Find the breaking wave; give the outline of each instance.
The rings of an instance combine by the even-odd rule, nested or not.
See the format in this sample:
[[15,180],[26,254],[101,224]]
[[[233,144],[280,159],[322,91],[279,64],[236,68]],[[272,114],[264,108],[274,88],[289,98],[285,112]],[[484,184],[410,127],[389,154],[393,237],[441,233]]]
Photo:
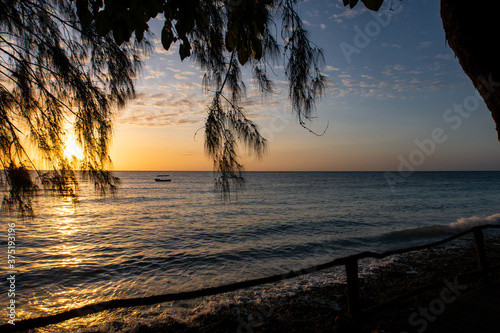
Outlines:
[[486,225],[490,224],[495,225],[500,225],[500,213],[485,217],[481,216],[463,217],[458,219],[458,220],[447,225],[433,225],[394,231],[385,235],[385,237],[394,240],[410,240],[426,238],[432,238],[452,235],[472,228],[476,226]]
[[500,213],[496,214],[486,217],[476,216],[465,218],[461,218],[454,222],[450,224],[450,227],[458,231],[459,232],[464,231],[476,226],[485,225],[489,224],[496,225],[500,224]]

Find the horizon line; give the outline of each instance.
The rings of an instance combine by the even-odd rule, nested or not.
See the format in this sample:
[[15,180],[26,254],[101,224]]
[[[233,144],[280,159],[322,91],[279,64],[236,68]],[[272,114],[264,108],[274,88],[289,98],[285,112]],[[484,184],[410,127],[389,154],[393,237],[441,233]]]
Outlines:
[[[407,174],[407,173],[430,172],[500,172],[500,169],[491,170],[487,169],[479,169],[475,170],[421,170],[409,171],[387,170],[245,170],[241,173],[250,172],[297,172],[312,173],[316,172],[320,173],[329,172],[337,172],[341,173],[350,172],[372,172],[383,173],[387,172],[394,173],[402,173]],[[172,170],[168,169],[156,170],[128,170],[125,169],[121,170],[108,170],[114,172],[218,172],[211,170]]]

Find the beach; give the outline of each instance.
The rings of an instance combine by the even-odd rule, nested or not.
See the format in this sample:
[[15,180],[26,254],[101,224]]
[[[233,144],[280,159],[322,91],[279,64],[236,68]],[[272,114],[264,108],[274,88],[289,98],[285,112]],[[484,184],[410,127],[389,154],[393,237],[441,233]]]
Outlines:
[[[451,284],[457,284],[462,292],[466,293],[483,285],[478,275],[465,274],[478,269],[475,247],[472,237],[465,236],[463,240],[447,245],[395,256],[389,263],[373,269],[371,273],[360,277],[360,292],[361,306],[365,309],[430,284],[436,284],[427,290],[384,307],[361,317],[357,322],[364,332],[417,332],[418,325],[410,326],[409,319],[412,314],[418,311],[419,307],[425,307],[434,299],[440,297],[442,291]],[[297,332],[332,332],[336,316],[347,316],[347,292],[345,283],[337,283],[326,286],[311,288],[291,294],[248,302],[244,304],[227,304],[206,313],[191,317],[186,322],[167,316],[153,324],[150,319],[146,325],[138,317],[134,325],[129,325],[126,329],[108,324],[98,329],[88,329],[84,332],[101,332],[118,330],[130,332]],[[484,239],[489,263],[494,266],[500,262],[500,238],[495,236]],[[498,278],[498,273],[494,273],[492,278]]]

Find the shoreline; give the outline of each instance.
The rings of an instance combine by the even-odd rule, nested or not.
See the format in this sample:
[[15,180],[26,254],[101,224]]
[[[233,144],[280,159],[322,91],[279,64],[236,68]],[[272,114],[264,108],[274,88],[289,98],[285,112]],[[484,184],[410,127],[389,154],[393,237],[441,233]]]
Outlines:
[[[168,331],[174,333],[217,332],[331,332],[336,316],[345,316],[347,308],[347,296],[346,283],[342,282],[318,287],[313,287],[280,296],[264,297],[254,300],[216,305],[209,311],[201,311],[182,320],[168,313],[163,314],[154,320],[143,320],[146,316],[128,317],[128,326],[115,322],[85,328],[81,332],[101,332],[114,331],[147,333]],[[361,307],[365,309],[432,283],[437,283],[435,287],[423,292],[396,302],[369,314],[360,323],[365,332],[417,332],[416,327],[409,325],[409,318],[421,305],[425,306],[439,295],[446,283],[457,281],[462,285],[467,285],[466,293],[481,285],[480,277],[463,275],[464,273],[477,270],[476,252],[472,238],[468,236],[448,244],[429,249],[394,256],[393,260],[372,269],[370,274],[360,275],[360,297]],[[491,236],[486,233],[485,238],[486,252],[490,263],[500,263],[500,236]],[[189,305],[196,306],[195,310],[213,302],[213,298],[190,300]],[[170,306],[183,308],[187,312],[195,312],[186,303],[174,302]],[[262,290],[272,289],[275,285],[262,286]],[[243,294],[236,291],[233,295]],[[493,277],[499,277],[498,272]]]

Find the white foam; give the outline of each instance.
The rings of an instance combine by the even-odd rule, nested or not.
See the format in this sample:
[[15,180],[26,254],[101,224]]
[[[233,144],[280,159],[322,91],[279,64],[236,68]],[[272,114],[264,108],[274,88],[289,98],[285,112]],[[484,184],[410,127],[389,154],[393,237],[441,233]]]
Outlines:
[[460,218],[457,221],[450,224],[450,227],[458,231],[464,231],[476,226],[491,224],[496,225],[500,224],[500,212],[499,214],[495,214],[487,217],[481,216],[466,217]]

